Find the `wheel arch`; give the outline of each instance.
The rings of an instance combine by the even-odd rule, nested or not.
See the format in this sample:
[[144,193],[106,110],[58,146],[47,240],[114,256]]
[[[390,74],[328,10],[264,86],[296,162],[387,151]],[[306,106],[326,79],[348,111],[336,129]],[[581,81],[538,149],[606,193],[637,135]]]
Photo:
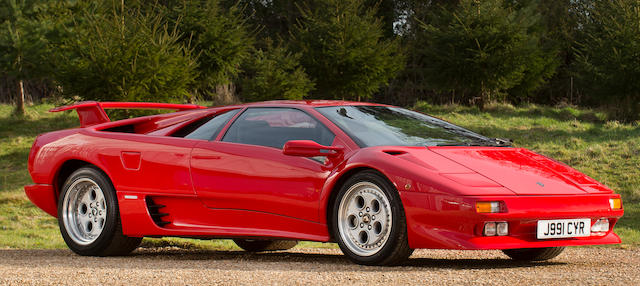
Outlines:
[[398,191],[396,186],[385,173],[378,169],[370,166],[365,165],[361,165],[350,168],[344,171],[335,178],[329,192],[328,197],[324,205],[324,216],[326,223],[330,241],[335,241],[334,237],[330,230],[331,230],[331,213],[336,197],[340,190],[343,184],[351,177],[358,173],[365,171],[373,171],[377,173],[383,177],[386,181]]
[[56,205],[57,205],[59,195],[67,179],[76,171],[81,168],[86,167],[92,167],[104,174],[113,186],[113,182],[111,178],[107,173],[107,172],[98,166],[90,162],[84,160],[78,159],[69,159],[64,162],[59,166],[54,175],[52,184],[54,187],[54,197]]

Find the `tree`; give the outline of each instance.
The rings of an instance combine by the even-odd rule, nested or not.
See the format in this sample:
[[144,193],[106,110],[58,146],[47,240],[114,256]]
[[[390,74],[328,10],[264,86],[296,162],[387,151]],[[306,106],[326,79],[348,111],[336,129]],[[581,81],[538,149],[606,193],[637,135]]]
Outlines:
[[[537,95],[537,91],[543,88],[549,81],[549,79],[557,75],[558,68],[562,63],[562,57],[567,57],[564,53],[568,41],[569,25],[570,19],[567,17],[571,14],[570,2],[576,0],[506,0],[505,3],[510,9],[523,10],[531,14],[534,18],[534,24],[528,28],[527,37],[536,41],[537,48],[531,49],[530,61],[527,66],[522,79],[520,82],[506,91],[509,101],[517,103],[528,101]],[[562,15],[566,19],[559,19]]]
[[47,41],[45,36],[48,28],[47,23],[38,18],[39,13],[44,7],[40,1],[15,0],[1,0],[0,5],[5,8],[0,13],[0,21],[4,20],[0,25],[0,74],[4,74],[17,80],[17,85],[16,89],[18,92],[15,113],[19,115],[24,115],[25,111],[25,101],[24,80],[35,79],[44,76],[48,70],[45,58],[48,54],[47,48]]
[[384,38],[384,31],[380,19],[375,16],[377,10],[365,7],[362,0],[319,0],[314,2],[313,8],[301,6],[302,20],[292,29],[293,43],[296,50],[302,54],[301,62],[305,70],[316,84],[316,90],[312,93],[313,97],[330,99],[339,98],[358,100],[368,98],[385,85],[403,68],[404,64],[398,41]]
[[433,89],[425,83],[423,71],[423,66],[427,63],[422,60],[422,56],[419,51],[423,48],[422,38],[417,36],[423,34],[423,29],[421,25],[431,23],[433,16],[433,12],[442,9],[455,8],[458,4],[459,0],[394,0],[395,18],[392,23],[393,29],[400,41],[406,56],[403,70],[390,82],[389,87],[384,90],[382,101],[392,104],[407,106],[414,104],[417,100],[430,100],[435,103],[451,102],[448,94],[446,95],[435,93]]
[[523,88],[527,91],[534,89],[553,73],[555,66],[542,50],[539,37],[534,28],[539,21],[539,17],[532,6],[517,8],[506,4],[504,0],[462,0],[457,6],[448,9],[444,7],[432,13],[431,22],[422,24],[423,30],[416,35],[419,41],[416,47],[421,59],[426,83],[439,92],[452,92],[457,96],[475,103],[478,107],[483,108],[486,102],[504,95],[507,90],[526,84]]
[[189,50],[182,46],[179,42],[180,35],[175,31],[169,30],[163,13],[144,13],[139,9],[127,9],[114,2],[106,4],[88,5],[79,18],[83,21],[78,21],[70,27],[75,35],[60,42],[56,55],[56,78],[62,86],[65,96],[74,95],[84,99],[112,101],[181,101],[188,96],[188,89],[196,78],[196,64]]
[[541,42],[544,47],[547,55],[557,55],[557,67],[554,75],[543,85],[537,90],[534,100],[539,103],[552,104],[560,102],[567,102],[571,104],[579,103],[578,99],[575,95],[575,90],[573,86],[574,78],[571,67],[575,58],[575,45],[579,28],[577,20],[578,7],[589,0],[529,0],[537,3],[538,10],[542,18],[544,28],[541,34]]
[[242,99],[250,101],[275,100],[280,99],[299,100],[304,98],[313,88],[314,84],[308,77],[299,63],[301,54],[296,54],[289,52],[286,48],[281,46],[273,47],[270,44],[266,50],[260,49],[254,52],[252,58],[246,65],[244,75],[241,86],[242,90]]
[[223,6],[233,9],[239,7],[248,25],[256,31],[255,35],[258,40],[255,44],[258,49],[268,48],[267,44],[272,40],[281,41],[288,39],[291,29],[301,18],[301,13],[297,5],[303,3],[307,3],[310,1],[271,0],[267,1],[261,0],[221,0]]
[[640,42],[637,37],[640,33],[640,2],[632,0],[609,0],[605,1],[596,1],[586,9],[581,22],[583,35],[577,49],[576,70],[578,74],[581,86],[585,91],[588,103],[608,106],[612,118],[624,121],[631,121],[640,119],[640,70]]
[[364,0],[364,7],[375,9],[376,13],[376,17],[381,21],[382,25],[383,33],[386,38],[393,38],[395,35],[395,31],[394,27],[398,19],[398,15],[405,1],[397,0]]
[[196,52],[198,77],[193,92],[197,93],[206,94],[217,88],[218,99],[214,99],[219,103],[228,103],[232,95],[228,93],[228,89],[224,86],[231,83],[234,78],[239,74],[241,63],[248,58],[253,44],[253,39],[245,23],[245,19],[235,5],[227,9],[221,6],[218,0],[188,0],[167,4],[169,15],[176,31],[180,34],[180,43],[185,46],[189,46]]

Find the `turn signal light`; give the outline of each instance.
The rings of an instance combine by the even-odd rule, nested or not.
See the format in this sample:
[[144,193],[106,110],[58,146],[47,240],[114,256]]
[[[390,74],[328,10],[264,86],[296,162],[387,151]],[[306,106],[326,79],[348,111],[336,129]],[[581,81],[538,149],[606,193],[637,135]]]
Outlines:
[[501,202],[495,201],[493,202],[476,202],[476,211],[479,213],[497,213],[501,212],[502,208],[501,207]]
[[611,209],[622,209],[622,203],[620,198],[610,198],[609,201]]

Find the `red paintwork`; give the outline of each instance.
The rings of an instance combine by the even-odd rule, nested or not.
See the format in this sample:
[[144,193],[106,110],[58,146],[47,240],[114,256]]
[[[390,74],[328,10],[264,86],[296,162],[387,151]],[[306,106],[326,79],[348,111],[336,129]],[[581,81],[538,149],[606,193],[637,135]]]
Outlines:
[[283,147],[282,153],[285,155],[296,156],[308,157],[323,156],[327,156],[332,157],[341,155],[344,147],[338,146],[324,146],[319,144],[314,141],[308,140],[292,140],[285,143]]
[[[580,186],[602,186],[600,183],[571,168],[525,149],[515,148],[483,148],[463,149],[452,147],[430,147],[431,150],[443,156],[469,168],[475,172],[483,175],[490,180],[496,181],[519,195],[555,195],[595,193],[606,193],[611,191],[604,189],[583,188]],[[538,181],[545,186],[537,185]],[[521,186],[532,186],[526,189]]]
[[[624,211],[610,209],[608,199],[620,197],[602,184],[563,164],[522,148],[462,147],[406,147],[388,146],[360,148],[344,132],[312,108],[320,106],[373,104],[339,101],[276,101],[184,111],[112,122],[96,117],[90,120],[84,118],[87,127],[46,133],[37,137],[29,157],[29,170],[35,184],[25,187],[26,194],[39,207],[55,217],[61,170],[65,162],[76,160],[91,164],[102,170],[111,180],[117,192],[124,234],[130,236],[247,237],[268,237],[331,242],[327,224],[327,213],[330,208],[331,195],[339,186],[340,179],[362,168],[374,169],[386,176],[399,192],[406,214],[409,244],[412,248],[497,249],[619,243],[621,239],[611,230]],[[284,151],[276,148],[221,142],[224,132],[241,113],[236,114],[214,141],[207,141],[170,137],[172,132],[204,116],[233,109],[260,107],[291,107],[305,111],[322,123],[336,135],[332,146],[322,146],[302,141],[288,143]],[[593,222],[602,217],[610,218],[610,230],[605,236],[541,241],[535,238],[535,224],[538,219],[591,218]],[[482,226],[485,221],[509,221],[511,235],[502,237],[482,237]],[[158,204],[167,205],[161,211],[170,214],[162,219],[172,222],[162,227],[155,225],[144,202],[150,196]],[[475,212],[475,201],[504,201],[506,213],[480,214]],[[99,113],[103,108],[132,107],[132,103],[83,103],[65,109],[76,109],[87,108]],[[322,162],[296,155],[315,155],[319,148],[332,153]],[[102,130],[129,124],[136,133],[107,132]]]
[[37,206],[43,210],[47,213],[53,216],[57,216],[57,206],[56,199],[54,195],[53,185],[41,184],[35,184],[31,185],[25,186],[25,192],[28,198]]

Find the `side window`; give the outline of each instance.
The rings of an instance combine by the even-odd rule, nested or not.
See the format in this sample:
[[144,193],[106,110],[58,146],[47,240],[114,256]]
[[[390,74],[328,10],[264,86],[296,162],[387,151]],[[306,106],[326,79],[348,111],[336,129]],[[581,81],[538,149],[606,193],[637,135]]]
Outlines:
[[281,149],[287,141],[294,140],[311,140],[323,145],[332,145],[335,135],[329,131],[326,127],[304,112],[296,109],[288,108],[249,108],[242,114],[238,118],[231,126],[221,141],[273,147]]
[[206,117],[199,120],[190,124],[179,130],[171,135],[174,137],[182,137],[190,139],[213,140],[225,125],[239,110],[235,109],[222,114]]

